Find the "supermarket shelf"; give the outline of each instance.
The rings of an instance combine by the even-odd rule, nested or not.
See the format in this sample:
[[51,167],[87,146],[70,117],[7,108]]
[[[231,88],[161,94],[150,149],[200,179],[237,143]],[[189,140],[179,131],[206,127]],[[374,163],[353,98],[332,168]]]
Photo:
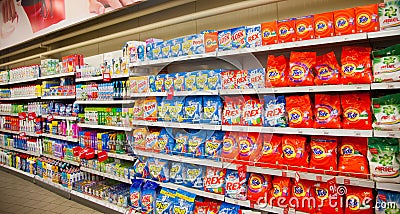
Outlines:
[[[247,169],[248,172],[251,172],[264,174],[271,175],[282,176],[282,170],[276,169],[266,168],[262,167],[248,166]],[[237,167],[238,166],[233,165],[235,168],[236,169]]]
[[24,175],[31,178],[33,178],[36,176],[33,174],[31,174],[27,172],[21,171],[23,170],[16,169],[16,168],[1,164],[0,165],[2,167],[10,170]]
[[376,189],[387,190],[391,191],[400,192],[400,184],[388,183],[384,183],[376,182]]
[[76,103],[74,104],[91,104],[104,105],[121,104],[130,104],[134,103],[134,100],[78,100],[74,102]]
[[23,97],[16,97],[4,98],[0,98],[0,102],[2,100],[6,101],[17,100],[27,100],[40,98],[40,96],[25,96]]
[[371,88],[372,90],[381,89],[399,89],[400,87],[400,82],[386,82],[384,83],[373,83],[371,84]]
[[93,125],[89,124],[79,123],[78,126],[82,128],[89,128],[106,129],[110,130],[125,131],[132,131],[133,128],[131,127],[123,127],[113,126],[97,125]]
[[62,116],[54,115],[46,114],[41,116],[44,118],[49,118],[47,117],[51,116],[54,118],[52,119],[61,120],[65,120],[74,121],[78,119],[78,117],[70,116]]
[[18,116],[18,113],[0,113],[1,116]]
[[[261,206],[256,204],[254,204],[254,209],[268,212],[269,213],[274,213],[283,214],[285,213],[284,208],[277,207],[273,207],[268,205]],[[296,211],[295,213],[301,213]],[[294,213],[292,212],[287,212],[290,213]]]
[[49,134],[42,134],[42,136],[52,138],[66,141],[73,142],[77,142],[80,141],[76,138],[68,137],[59,135]]
[[374,137],[385,137],[396,138],[400,138],[400,131],[382,131],[374,130]]
[[78,166],[80,165],[79,163],[75,161],[67,160],[48,154],[44,154],[43,152],[42,156],[43,156],[57,160],[63,162],[68,163],[72,165]]
[[131,184],[131,180],[129,179],[124,178],[116,176],[106,173],[97,171],[97,170],[90,169],[85,167],[80,167],[80,170],[83,171],[87,172],[101,176],[115,180],[125,183]]
[[143,93],[131,93],[130,97],[133,98],[149,97],[156,96],[167,96],[167,93],[165,92],[145,92]]
[[222,162],[219,162],[211,160],[206,159],[194,158],[187,157],[175,155],[171,155],[158,153],[149,152],[137,150],[135,150],[135,155],[149,157],[158,158],[166,160],[174,161],[178,162],[194,164],[198,165],[215,167],[222,168]]
[[200,196],[213,199],[215,200],[224,201],[225,197],[224,195],[212,193],[200,190],[193,188],[187,187],[180,185],[172,183],[168,183],[156,182],[157,183],[162,187],[163,187],[175,190],[179,189],[196,194],[198,196]]
[[72,96],[45,96],[41,97],[41,99],[46,100],[62,100],[71,99],[75,99],[75,95],[70,95]]
[[[203,96],[216,95],[220,94],[218,90],[198,90],[196,91],[178,91],[174,92],[174,96],[198,96],[202,95]],[[167,96],[167,92],[146,92],[144,93],[131,93],[131,97],[133,98],[146,97],[156,96],[163,97]]]
[[[135,159],[135,157],[127,154],[123,154],[113,153],[108,152],[107,154],[109,158],[110,157],[120,159],[132,161],[136,160]],[[96,155],[97,153],[99,151],[96,151]]]
[[178,57],[170,58],[155,60],[140,62],[134,63],[130,63],[129,66],[130,67],[151,66],[163,66],[167,64],[175,62],[192,60],[208,58],[215,57],[217,56],[216,52],[212,52],[210,53],[198,54],[194,55],[182,56]]
[[98,199],[88,195],[78,192],[74,190],[71,190],[70,193],[71,194],[79,197],[97,204],[107,208],[111,209],[120,213],[125,213],[129,210],[127,209],[123,208],[108,202],[108,201]]
[[153,126],[171,128],[181,128],[194,129],[213,130],[221,130],[221,125],[203,124],[182,123],[174,122],[156,121],[157,122],[139,120],[136,120],[132,121],[133,126],[134,125],[149,126]]
[[368,38],[371,39],[381,38],[395,36],[399,36],[400,34],[400,30],[398,29],[394,29],[396,30],[390,30],[384,31],[386,30],[375,32],[371,32],[367,34]]
[[[256,204],[257,203],[252,203],[248,200],[242,200],[234,199],[227,197],[225,197],[225,202],[232,204],[238,205],[244,207],[260,210],[269,212],[270,213],[275,213],[282,214],[284,213],[284,209],[283,208],[268,206],[270,205],[265,206],[261,206]],[[300,212],[296,211],[295,213],[297,214],[300,214]],[[289,211],[288,213],[294,213]]]
[[42,178],[38,176],[35,176],[35,179],[44,183],[55,188],[69,193],[71,190],[65,187],[60,184],[52,182],[51,180]]
[[75,73],[73,72],[69,72],[67,73],[63,73],[51,75],[43,76],[39,77],[38,79],[42,80],[49,79],[60,78],[62,77],[75,76]]
[[10,81],[5,85],[9,85],[21,83],[25,83],[32,82],[38,80],[38,79],[36,76],[35,78],[31,78],[23,80]]
[[40,156],[40,153],[31,151],[24,150],[11,147],[1,146],[1,148],[10,150],[21,153],[28,154],[34,156]]
[[77,78],[76,77],[75,82],[81,82],[92,81],[101,80],[104,78],[101,76],[95,76],[97,77],[93,77]]
[[16,134],[17,135],[21,133],[25,133],[25,135],[33,137],[40,137],[41,135],[39,134],[27,132],[21,131],[15,131],[3,129],[0,129],[0,132],[4,132],[12,134]]

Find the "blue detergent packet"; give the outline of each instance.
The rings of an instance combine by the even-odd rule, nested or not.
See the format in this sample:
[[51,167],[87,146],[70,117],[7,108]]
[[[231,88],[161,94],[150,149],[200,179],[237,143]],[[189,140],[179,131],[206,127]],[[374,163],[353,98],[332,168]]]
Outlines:
[[185,38],[191,43],[191,51],[189,51],[193,54],[201,54],[205,53],[204,39],[204,35],[202,34],[192,34],[194,35],[189,35]]
[[169,105],[170,103],[167,101],[166,97],[156,97],[157,105],[157,120],[160,121],[164,121],[168,113]]
[[172,151],[172,154],[177,155],[185,155],[187,151],[189,137],[188,133],[184,130],[183,129],[177,129],[174,135],[175,143],[175,144]]
[[139,209],[141,206],[141,188],[143,183],[143,179],[132,179],[132,183],[130,189],[130,196],[131,206],[136,209]]
[[172,183],[179,184],[183,184],[183,176],[184,166],[185,168],[184,163],[178,162],[171,162],[170,175],[170,180]]
[[184,110],[184,122],[191,123],[200,123],[201,112],[203,111],[202,106],[203,102],[202,100],[202,96],[188,96],[190,97],[186,97],[185,101]]
[[175,73],[174,76],[174,90],[177,91],[185,91],[185,78],[186,72],[182,72],[178,73]]
[[226,29],[228,30],[224,30],[218,31],[218,50],[221,51],[231,50],[232,48],[232,38],[231,29]]
[[156,76],[155,77],[154,83],[155,85],[155,92],[164,92],[165,90],[165,79],[166,75],[164,74],[160,74]]
[[264,88],[265,86],[265,69],[263,68],[259,68],[257,69],[252,69],[248,71],[248,76],[249,88]]
[[157,145],[156,146],[156,150],[161,153],[168,154],[170,154],[175,144],[173,136],[172,136],[169,134],[173,132],[172,131],[170,132],[167,131],[171,129],[162,128],[158,137]]
[[189,164],[185,164],[184,168],[183,169],[183,185],[189,187],[202,190],[204,189],[204,180],[205,172],[206,168],[204,166]]
[[175,74],[167,74],[165,75],[164,86],[164,91],[168,92],[172,86],[173,89],[174,87],[174,82]]
[[223,104],[220,96],[204,96],[203,99],[203,111],[200,123],[214,124],[217,125],[221,124],[222,118],[222,112]]
[[156,84],[155,86],[156,75],[150,75],[149,77],[148,75],[149,87],[149,92],[156,92]]
[[170,116],[171,121],[174,122],[183,122],[184,120],[184,111],[185,97],[173,97],[170,101],[169,99],[170,105],[168,109],[167,120]]
[[192,45],[192,42],[189,37],[190,36],[185,36],[184,39],[182,46],[182,55],[185,56],[189,55],[193,55],[192,48],[191,49]]
[[155,213],[156,205],[156,197],[157,189],[159,185],[157,183],[147,180],[149,181],[146,181],[142,188],[141,202],[142,212],[143,213],[147,214],[151,214]]
[[207,138],[205,142],[205,158],[209,159],[218,160],[221,156],[221,152],[223,140],[225,134],[226,133],[222,131],[218,131],[208,130]]
[[146,178],[149,176],[149,171],[147,163],[147,157],[139,156],[138,156],[133,166],[134,173],[135,177]]
[[256,24],[258,25],[246,26],[246,38],[247,48],[252,48],[256,47],[261,46],[262,42],[261,31],[261,26],[260,24]]
[[245,179],[242,181],[240,181],[239,175],[238,171],[234,170],[230,170],[228,169],[226,174],[225,185],[226,189],[225,196],[229,197],[230,198],[241,200],[246,200],[247,198],[247,174]]
[[285,127],[287,126],[286,105],[286,101],[284,96],[277,96],[277,97],[269,95],[265,95],[264,98],[264,126],[269,127]]
[[237,49],[244,48],[247,46],[246,39],[247,41],[246,34],[246,30],[245,26],[241,26],[236,28],[231,29],[232,45],[232,49]]
[[208,82],[207,84],[209,70],[199,70],[201,71],[197,71],[196,81],[197,89],[198,90],[208,90]]
[[172,208],[175,200],[176,192],[175,190],[171,190],[166,188],[162,188],[157,196],[156,203],[156,213],[159,214],[171,214],[172,212]]
[[148,165],[150,177],[153,180],[161,182],[169,182],[169,161],[156,158],[148,158]]
[[[383,190],[378,190],[378,193],[376,197],[376,201],[375,214],[385,214],[400,213],[400,193],[391,191]],[[390,203],[390,207],[388,206]]]
[[182,46],[185,40],[185,38],[183,37],[179,38],[176,38],[172,40],[171,48],[170,53],[171,51],[171,57],[178,57],[183,55]]
[[164,42],[162,41],[158,42],[157,41],[154,45],[153,52],[153,60],[158,60],[163,58],[163,55],[162,50],[164,46]]
[[238,205],[231,204],[224,202],[223,202],[220,207],[218,214],[238,214],[239,212],[240,206]]
[[173,212],[171,213],[178,214],[192,214],[194,210],[196,194],[185,191],[181,189],[178,189],[176,192],[175,201],[173,207]]
[[170,58],[171,56],[171,47],[173,43],[173,41],[172,40],[168,40],[163,42],[162,53],[162,57],[163,59]]
[[189,135],[188,143],[188,147],[186,156],[200,158],[204,158],[205,152],[205,142],[207,138],[207,130],[199,130],[195,133],[193,133]]
[[216,69],[214,70],[210,70],[208,73],[207,86],[208,90],[217,90],[221,89],[221,74],[222,70],[220,69]]
[[197,90],[196,81],[197,72],[187,72],[185,76],[185,86],[184,86],[186,91],[195,91]]

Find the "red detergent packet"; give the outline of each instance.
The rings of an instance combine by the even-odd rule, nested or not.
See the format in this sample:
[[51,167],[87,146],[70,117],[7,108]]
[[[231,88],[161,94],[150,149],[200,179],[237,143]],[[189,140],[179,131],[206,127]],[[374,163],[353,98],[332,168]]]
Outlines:
[[314,81],[315,85],[332,85],[339,84],[341,83],[340,74],[339,75],[340,70],[340,66],[338,62],[334,53],[335,52],[330,52],[319,57],[318,55],[316,58],[316,62],[315,71],[316,73]]
[[[316,213],[321,214],[343,214],[344,212],[343,206],[340,206],[342,199],[341,197],[337,196],[337,198],[333,197],[329,192],[329,187],[331,186],[327,183],[317,183],[315,189],[314,187],[316,199],[316,204],[318,205],[316,208]],[[332,206],[335,205],[336,203],[336,206]]]
[[256,165],[263,167],[272,168],[281,168],[282,160],[283,162],[282,141],[282,136],[276,134],[270,135],[272,134],[263,134],[262,137],[263,143],[263,147],[261,153],[260,159],[258,161]]
[[286,109],[288,113],[289,125],[289,127],[296,128],[312,128],[314,124],[313,113],[311,106],[311,101],[309,95],[298,96],[296,95],[294,96],[290,96],[286,97]]
[[207,193],[208,192],[225,195],[225,185],[226,169],[211,167],[207,167],[204,179],[204,189]]
[[344,94],[340,96],[343,111],[343,115],[342,124],[344,129],[357,129],[368,130],[372,129],[371,101],[370,95],[367,91],[363,93],[354,93]]
[[237,160],[239,155],[240,148],[239,147],[239,133],[237,132],[226,132],[224,137],[223,142],[221,157],[222,157],[224,161],[229,162],[233,162]]
[[360,154],[364,156],[367,156],[368,144],[368,138],[362,137],[342,137],[341,142],[339,149],[339,154],[342,156],[351,156],[355,155]]
[[362,187],[350,186],[346,186],[347,190],[346,197],[346,203],[344,204],[349,205],[345,207],[345,214],[373,214],[374,212],[374,206],[373,202],[374,196],[372,190],[372,189]]
[[289,170],[293,170],[306,171],[309,165],[309,156],[306,144],[306,138],[302,136],[296,135],[285,135],[282,139],[283,162],[284,165],[287,165]]
[[343,84],[370,84],[372,81],[371,58],[370,56],[371,48],[367,47],[353,47],[347,46],[342,48],[342,56],[341,61],[342,65],[341,74]]
[[362,178],[368,178],[369,170],[367,156],[368,138],[360,137],[342,137],[340,145],[338,151],[340,156],[339,159],[339,164],[338,168],[339,172],[339,175],[346,176]]
[[242,123],[242,119],[243,111],[244,101],[243,97],[239,96],[235,96],[229,97],[231,96],[228,96],[224,97],[224,107],[223,111],[222,124],[225,125],[241,125]]
[[316,52],[291,52],[290,57],[290,64],[289,62],[290,67],[288,75],[288,85],[291,86],[309,86],[314,85],[314,77],[313,73],[314,67],[316,63]]
[[286,56],[281,55],[277,57],[273,55],[268,55],[267,67],[265,80],[265,86],[266,88],[273,87],[284,87],[288,86],[287,83],[287,78],[289,66],[287,58],[284,57]]
[[[287,207],[288,204],[291,196],[291,188],[292,184],[290,178],[284,177],[275,176],[273,180],[273,188],[269,191],[268,198],[268,204],[269,204],[276,207]],[[274,200],[271,200],[272,196]],[[278,199],[281,198],[281,200]]]
[[337,149],[338,141],[336,137],[313,136],[311,139],[311,149],[310,168],[309,172],[336,175],[337,173]]
[[261,137],[259,133],[239,133],[238,141],[239,147],[239,160],[245,164],[254,165],[254,163],[260,156],[260,155],[262,148],[262,141]]
[[270,191],[272,187],[272,179],[270,175],[261,174],[255,173],[250,173],[247,186],[248,187],[247,192],[247,199],[254,203],[258,203],[267,204],[267,195],[268,191]]
[[340,129],[341,127],[341,114],[340,97],[339,95],[321,94],[315,94],[315,119],[314,128],[335,129]]
[[298,180],[297,184],[293,184],[291,192],[292,197],[296,198],[299,203],[293,203],[294,206],[292,206],[296,211],[300,211],[308,213],[314,213],[315,206],[314,205],[312,201],[307,199],[314,197],[315,199],[315,191],[314,189],[315,181],[302,180]]
[[244,99],[243,118],[242,116],[243,124],[243,125],[248,126],[262,126],[263,124],[262,118],[263,103],[257,98],[253,96],[245,96]]
[[277,26],[277,22],[276,20],[274,21],[263,23],[261,24],[262,42],[263,47],[264,45],[277,44],[278,42]]

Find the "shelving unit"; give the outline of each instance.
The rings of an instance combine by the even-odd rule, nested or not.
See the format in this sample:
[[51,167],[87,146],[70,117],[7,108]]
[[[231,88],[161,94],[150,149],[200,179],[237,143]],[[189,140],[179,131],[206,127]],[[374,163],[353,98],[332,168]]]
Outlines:
[[44,80],[57,78],[68,77],[75,76],[75,73],[73,72],[69,72],[67,73],[62,73],[51,75],[44,76],[40,76],[38,79],[40,80]]
[[63,162],[68,163],[72,165],[78,166],[81,164],[75,161],[68,160],[57,157],[49,154],[43,153],[42,156],[43,156],[57,160]]
[[78,126],[84,128],[102,129],[112,130],[121,131],[131,131],[134,129],[131,127],[125,127],[113,126],[97,125],[93,125],[89,124],[79,123]]
[[71,142],[78,142],[79,140],[78,138],[74,138],[60,135],[48,134],[41,134],[41,136],[46,137],[57,139]]
[[75,99],[75,95],[71,95],[73,96],[45,96],[41,97],[41,99],[46,100],[62,100],[71,99]]
[[75,100],[75,104],[79,104],[86,105],[90,104],[97,105],[105,105],[122,104],[132,104],[135,102],[132,100],[84,100],[86,101],[81,100],[77,100],[76,102]]

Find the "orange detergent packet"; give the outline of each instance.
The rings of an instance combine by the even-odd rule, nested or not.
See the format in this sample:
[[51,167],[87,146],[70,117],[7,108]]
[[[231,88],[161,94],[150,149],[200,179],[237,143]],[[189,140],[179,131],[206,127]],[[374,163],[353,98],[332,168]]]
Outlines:
[[373,194],[372,189],[368,188],[353,186],[346,186],[347,189],[346,198],[345,214],[373,214],[374,212],[374,208],[373,199],[375,198]]
[[291,86],[309,86],[314,85],[314,77],[313,72],[316,62],[316,52],[291,52],[290,57],[290,64],[289,62],[290,68],[288,74],[288,85]]
[[318,55],[316,58],[316,62],[315,71],[316,73],[314,81],[315,85],[330,85],[339,84],[341,83],[340,76],[340,66],[338,62],[334,53],[335,52],[330,52],[319,57]]
[[204,34],[204,38],[205,52],[215,52],[217,50],[218,46],[218,32],[216,31],[214,32],[208,32]]
[[288,113],[288,117],[289,121],[288,120],[289,127],[296,128],[312,128],[314,124],[312,107],[311,106],[311,101],[309,95],[307,94],[308,95],[304,95],[300,96],[298,95],[290,96],[286,97],[286,109]]
[[315,94],[315,112],[314,110],[315,119],[314,128],[335,129],[340,129],[341,127],[341,114],[340,97],[339,95],[329,94]]
[[273,55],[268,55],[267,68],[266,72],[265,85],[266,88],[273,87],[284,87],[288,86],[287,83],[288,67],[289,69],[288,61],[286,57],[282,55],[276,57]]
[[368,178],[369,170],[367,157],[360,154],[356,155],[348,156],[340,156],[339,159],[339,163],[338,167],[339,175],[344,176],[354,177],[367,179]]
[[264,45],[277,44],[278,42],[277,25],[277,21],[275,20],[276,21],[266,22],[261,24],[262,42],[263,47]]
[[343,214],[344,212],[343,206],[339,206],[341,205],[342,198],[338,196],[338,197],[334,198],[329,192],[329,184],[327,183],[317,183],[314,188],[315,192],[316,200],[316,204],[317,204],[315,212],[317,214]]
[[344,129],[357,129],[368,130],[372,129],[372,125],[371,102],[371,98],[368,92],[362,93],[354,93],[344,94],[340,96],[341,100],[342,107],[343,113],[342,125]]
[[281,20],[277,21],[278,36],[279,42],[279,43],[283,43],[292,42],[296,41],[295,26],[295,18],[291,18],[289,19]]
[[311,149],[310,168],[309,172],[324,174],[337,175],[337,149],[338,141],[336,137],[313,136],[311,139]]
[[373,4],[364,6],[356,7],[355,6],[356,27],[356,31],[361,33],[362,32],[371,32],[378,31],[379,29],[379,23],[378,8],[378,4]]
[[[287,207],[289,201],[291,196],[291,188],[292,184],[290,178],[284,177],[275,176],[272,182],[273,184],[273,188],[269,191],[268,196],[268,204],[269,204],[276,207]],[[278,199],[281,198],[282,202]],[[280,206],[277,205],[279,204]]]
[[151,121],[157,121],[157,102],[156,97],[147,97],[144,102],[143,107],[144,112],[143,116],[144,120]]
[[304,40],[313,39],[315,38],[314,31],[314,19],[313,15],[307,15],[309,16],[305,16],[298,18],[297,17],[295,21],[296,29],[295,27],[296,37],[299,42],[300,41]]
[[262,134],[263,147],[261,153],[260,159],[258,161],[256,165],[258,166],[270,168],[281,168],[281,165],[283,161],[282,142],[282,136],[275,134]]
[[305,137],[298,135],[285,135],[282,139],[283,162],[283,164],[287,166],[289,170],[293,170],[306,171],[309,165],[309,153],[308,155],[309,150],[307,149],[306,142],[306,137]]
[[255,173],[250,173],[249,178],[248,176],[248,181],[247,188],[248,186],[247,193],[247,199],[252,202],[255,203],[267,203],[267,195],[268,191],[270,191],[273,186],[272,183],[272,179],[270,175],[261,174]]
[[136,102],[135,103],[133,109],[133,120],[143,120],[144,112],[144,105],[145,99],[138,99],[134,101]]
[[148,134],[148,129],[145,127],[140,127],[142,128],[137,128],[133,131],[132,136],[133,142],[134,140],[133,145],[134,149],[145,150],[146,148],[146,138]]
[[355,13],[354,8],[349,8],[347,9],[346,9],[334,11],[334,12],[335,34],[338,36],[352,34],[356,32],[355,19]]
[[313,204],[312,200],[308,200],[308,198],[315,198],[315,191],[314,189],[315,181],[301,180],[300,179],[297,183],[293,184],[291,193],[292,197],[298,199],[295,201],[300,203],[293,203],[294,206],[291,207],[298,211],[309,213],[313,213],[316,206]]
[[372,81],[371,58],[370,56],[371,52],[371,48],[367,47],[353,47],[347,46],[342,48],[342,56],[341,60],[342,64],[341,75],[343,85],[344,84],[370,84]]
[[349,156],[356,155],[360,154],[364,156],[367,156],[368,144],[368,138],[362,137],[342,137],[339,149],[339,154],[342,156]]
[[254,165],[254,162],[258,159],[259,159],[262,148],[262,139],[259,133],[239,133],[238,141],[239,147],[239,157],[238,159],[244,164]]
[[333,12],[326,12],[328,13],[323,13],[314,15],[314,22],[315,28],[314,26],[315,34],[315,38],[322,38],[334,36],[334,16]]
[[240,150],[238,141],[239,137],[239,133],[237,132],[226,132],[224,137],[223,139],[223,143],[221,155],[224,161],[229,162],[233,162],[238,159],[239,152]]

